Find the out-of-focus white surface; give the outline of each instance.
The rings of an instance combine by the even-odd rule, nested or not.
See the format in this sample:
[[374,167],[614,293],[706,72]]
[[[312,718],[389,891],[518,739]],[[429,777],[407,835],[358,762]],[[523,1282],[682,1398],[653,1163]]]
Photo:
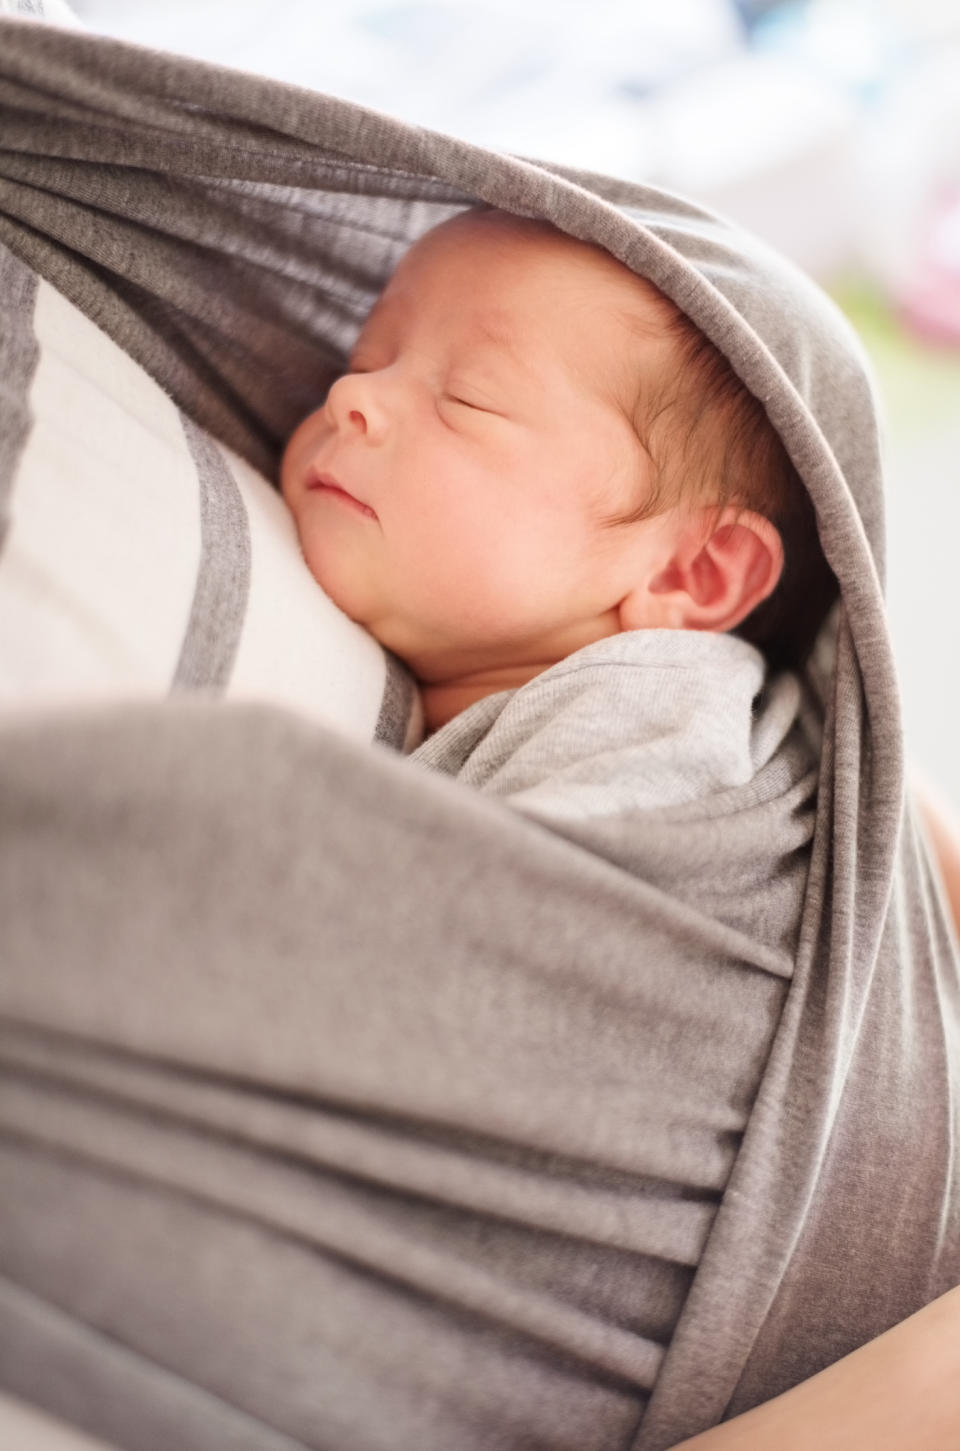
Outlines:
[[76,28],[81,24],[67,0],[0,0],[0,16],[12,16],[22,18],[42,18],[63,27]]
[[529,94],[531,109],[549,93],[553,99],[546,127],[564,110],[582,111],[584,101],[627,83],[633,93],[737,48],[740,31],[728,0],[672,0],[670,5],[651,4],[649,0],[595,0],[587,12],[581,0],[483,0],[342,0],[321,7],[310,0],[73,0],[74,9],[91,28],[323,89],[435,126],[449,117],[459,129],[473,127],[478,116],[514,95]]
[[887,597],[894,648],[899,668],[909,754],[960,813],[960,616],[954,588],[958,573],[957,542],[960,538],[960,386],[954,418],[926,436],[919,432],[892,442],[888,462],[887,530],[890,542]]
[[339,0],[323,7],[311,0],[169,0],[154,4],[115,0],[74,0],[75,8],[89,27],[136,41],[257,72],[339,96],[485,146],[625,174],[651,174],[656,165],[649,128],[643,124],[637,98],[665,75],[681,75],[738,48],[739,32],[732,7],[723,0],[673,0],[666,7],[628,0],[594,0],[588,13],[580,0],[483,0]]
[[892,638],[900,675],[908,753],[934,784],[940,786],[956,811],[960,813],[960,753],[956,748],[960,718],[960,616],[953,587],[957,576],[957,541],[960,537],[960,350],[930,347],[904,334],[883,302],[852,313],[875,359],[882,392],[888,401],[886,518],[888,546],[887,597]]

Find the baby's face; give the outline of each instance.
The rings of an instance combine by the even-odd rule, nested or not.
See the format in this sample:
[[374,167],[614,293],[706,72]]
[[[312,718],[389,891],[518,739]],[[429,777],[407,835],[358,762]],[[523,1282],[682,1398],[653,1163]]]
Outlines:
[[350,359],[350,371],[333,385],[324,405],[297,428],[284,455],[280,479],[310,570],[333,600],[429,682],[460,672],[549,663],[620,628],[615,612],[651,548],[658,520],[612,528],[608,520],[635,510],[647,494],[652,468],[630,421],[644,379],[671,365],[673,346],[663,339],[663,312],[627,269],[595,248],[485,215],[467,215],[430,233],[407,254],[367,320]]

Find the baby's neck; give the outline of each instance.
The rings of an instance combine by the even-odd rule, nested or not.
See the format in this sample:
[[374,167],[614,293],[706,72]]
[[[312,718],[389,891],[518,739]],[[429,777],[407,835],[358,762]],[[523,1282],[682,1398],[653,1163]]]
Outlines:
[[433,682],[419,681],[426,732],[432,733],[475,702],[491,694],[518,688],[550,666],[554,661],[481,672],[448,681]]

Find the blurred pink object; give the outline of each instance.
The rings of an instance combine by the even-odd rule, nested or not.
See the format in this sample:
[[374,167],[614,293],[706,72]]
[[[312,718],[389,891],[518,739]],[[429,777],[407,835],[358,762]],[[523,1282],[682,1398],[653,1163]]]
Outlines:
[[932,341],[960,346],[960,191],[953,191],[938,201],[932,212],[928,225],[923,229],[915,259],[897,298],[898,308],[906,326],[915,333]]

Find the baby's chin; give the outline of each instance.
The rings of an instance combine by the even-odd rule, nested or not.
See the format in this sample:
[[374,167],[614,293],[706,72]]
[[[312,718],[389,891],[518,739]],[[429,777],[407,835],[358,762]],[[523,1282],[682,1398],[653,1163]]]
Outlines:
[[[445,680],[460,667],[461,660],[469,661],[471,652],[467,645],[461,650],[438,623],[421,620],[408,609],[397,609],[383,591],[366,583],[363,556],[351,557],[348,549],[337,547],[331,534],[298,530],[301,552],[315,583],[344,616],[362,628],[383,647],[403,661],[417,677],[432,681]],[[292,512],[296,522],[297,512],[294,506]]]
[[347,618],[364,629],[387,648],[393,648],[382,635],[390,633],[389,624],[378,616],[368,592],[363,585],[361,574],[340,552],[330,548],[331,540],[326,541],[327,548],[318,547],[301,534],[299,538],[302,555],[314,580],[323,593]]

